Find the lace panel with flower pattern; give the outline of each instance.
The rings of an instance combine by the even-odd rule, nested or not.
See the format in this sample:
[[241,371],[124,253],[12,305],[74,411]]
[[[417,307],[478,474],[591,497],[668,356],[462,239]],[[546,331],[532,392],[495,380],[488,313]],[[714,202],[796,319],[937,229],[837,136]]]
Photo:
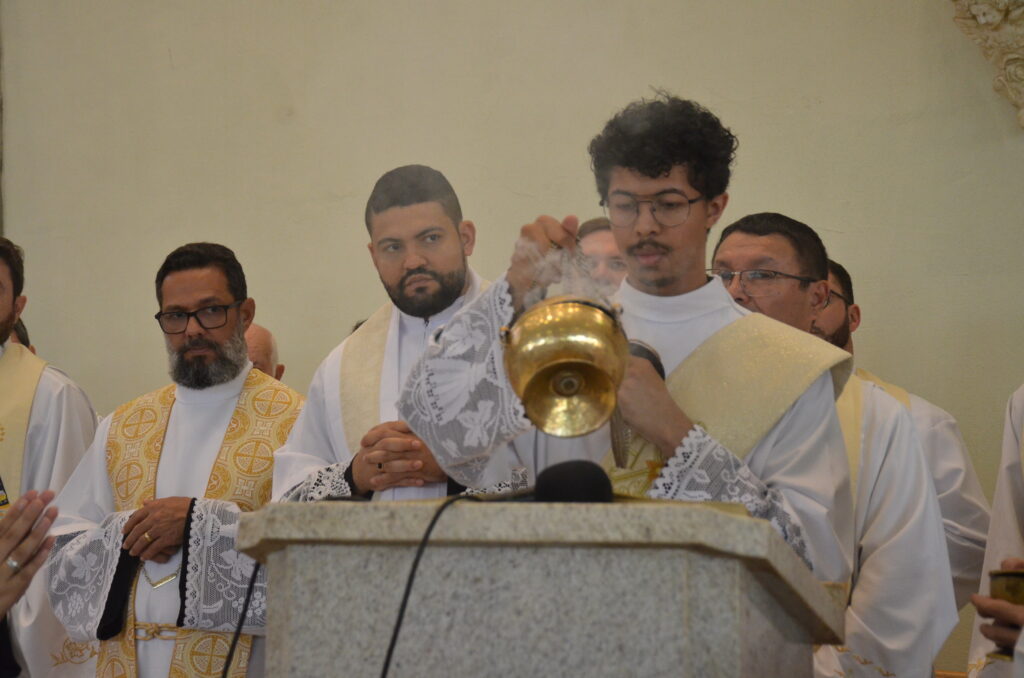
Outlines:
[[514,312],[507,282],[502,278],[460,310],[432,341],[410,374],[398,404],[400,416],[431,449],[439,463],[454,480],[468,487],[480,487],[489,483],[486,474],[492,451],[532,427],[520,402],[504,373],[501,329],[512,322]]
[[[226,501],[200,498],[195,501],[189,533],[187,560],[183,567],[185,578],[185,597],[183,601],[183,627],[232,633],[236,628],[255,561],[234,549],[240,511],[236,505]],[[242,633],[262,635],[266,621],[266,568],[261,568],[254,590]]]
[[346,472],[351,463],[351,460],[333,464],[319,469],[308,476],[306,480],[298,484],[283,495],[280,501],[304,502],[317,501],[327,499],[337,499],[352,496],[352,490],[345,477]]
[[782,494],[779,490],[770,488],[750,471],[746,465],[699,426],[694,426],[664,467],[648,493],[649,498],[694,501],[717,501],[743,504],[753,517],[767,520],[807,565],[811,566],[807,548],[799,523],[786,507]]
[[104,611],[122,550],[122,530],[132,512],[120,512],[108,515],[100,525],[92,529],[58,536],[53,551],[48,560],[46,575],[49,581],[49,596],[54,613],[66,629],[71,640],[82,642],[96,639],[97,628]]

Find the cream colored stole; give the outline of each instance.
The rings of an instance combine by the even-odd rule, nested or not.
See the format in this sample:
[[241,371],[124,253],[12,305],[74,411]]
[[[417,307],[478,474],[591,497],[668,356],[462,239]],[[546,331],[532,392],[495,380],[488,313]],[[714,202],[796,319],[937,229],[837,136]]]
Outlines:
[[346,340],[340,368],[340,399],[343,430],[350,455],[354,456],[360,450],[360,441],[369,429],[381,423],[380,406],[381,375],[395,307],[389,301],[378,309]]
[[[284,444],[304,402],[303,396],[259,371],[252,368],[247,377],[208,480],[205,498],[234,502],[242,511],[252,511],[270,500],[274,451]],[[157,473],[166,430],[175,398],[175,388],[173,384],[121,406],[113,415],[106,447],[107,464],[117,512],[139,509],[144,501],[155,497]],[[211,632],[138,622],[135,616],[135,592],[142,573],[136,572],[124,627],[116,638],[101,642],[96,676],[138,676],[135,645],[137,637],[157,635],[162,638],[175,638],[175,645],[169,678],[202,677],[216,678],[221,675],[231,639],[231,633]],[[251,650],[252,635],[241,635],[229,676],[244,678]]]
[[908,391],[900,387],[884,381],[875,375],[861,368],[857,368],[855,372],[856,376],[865,381],[871,382],[882,388],[884,391],[897,400],[907,409],[911,409],[910,395]]
[[[25,446],[32,406],[39,380],[47,363],[19,344],[8,342],[0,359],[0,476],[7,499],[11,504],[20,496]],[[4,497],[0,497],[0,516],[5,509]]]
[[[852,369],[852,355],[824,341],[759,314],[750,314],[724,327],[694,350],[666,379],[667,387],[674,400],[689,417],[740,459],[744,459],[801,395],[827,370],[831,370],[836,396],[842,391]],[[602,466],[608,471],[616,493],[637,497],[644,496],[660,473],[663,463],[660,452],[655,446],[634,433],[627,469],[618,469],[609,451]]]
[[[340,366],[340,400],[343,430],[350,455],[354,456],[360,450],[360,441],[367,431],[382,422],[381,407],[381,380],[391,329],[398,327],[397,311],[392,303],[388,302],[379,308],[346,340]],[[478,293],[483,292],[489,285],[488,281],[480,279]],[[387,358],[397,362],[397,353]],[[467,298],[465,304],[473,299]]]
[[855,504],[857,495],[857,483],[860,469],[863,422],[863,397],[865,382],[860,378],[859,371],[850,377],[836,402],[836,409],[842,431],[850,468],[851,486],[852,496]]

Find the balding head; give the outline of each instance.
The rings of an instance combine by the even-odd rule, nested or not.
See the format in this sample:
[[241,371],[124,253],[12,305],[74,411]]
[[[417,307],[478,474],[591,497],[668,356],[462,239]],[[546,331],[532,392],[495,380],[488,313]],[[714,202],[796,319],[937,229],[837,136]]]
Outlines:
[[248,355],[255,368],[276,379],[281,380],[285,369],[284,365],[278,363],[278,354],[276,342],[270,331],[256,323],[252,323],[246,332],[245,337],[248,348]]

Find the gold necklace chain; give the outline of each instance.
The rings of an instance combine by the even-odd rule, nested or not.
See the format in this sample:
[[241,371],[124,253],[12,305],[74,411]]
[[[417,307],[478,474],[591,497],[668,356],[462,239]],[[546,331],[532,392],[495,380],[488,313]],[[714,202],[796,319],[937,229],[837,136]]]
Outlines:
[[149,575],[144,564],[142,566],[142,571],[145,579],[154,590],[176,579],[181,570],[181,562],[179,565],[176,571],[154,582]]

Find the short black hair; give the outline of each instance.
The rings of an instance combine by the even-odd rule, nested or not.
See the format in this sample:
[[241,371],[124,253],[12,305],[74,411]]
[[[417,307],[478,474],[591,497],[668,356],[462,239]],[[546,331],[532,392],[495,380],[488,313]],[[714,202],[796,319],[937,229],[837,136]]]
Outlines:
[[596,232],[605,231],[611,231],[610,221],[605,217],[596,217],[583,222],[579,227],[577,233],[577,242],[589,235]]
[[20,317],[13,326],[13,332],[17,338],[19,343],[26,348],[30,346],[30,340],[28,332],[23,320]]
[[167,256],[157,273],[156,280],[156,292],[158,303],[162,305],[162,283],[169,274],[179,271],[212,267],[220,268],[227,279],[229,291],[237,302],[247,299],[247,287],[244,272],[233,251],[223,245],[205,242],[185,244],[176,249]]
[[393,207],[402,207],[429,202],[438,202],[457,229],[462,220],[462,208],[451,184],[441,172],[427,166],[414,164],[398,167],[387,172],[377,180],[367,202],[365,212],[365,224],[368,232],[371,232],[371,220],[373,216]]
[[724,193],[728,186],[738,141],[714,114],[696,102],[679,98],[659,90],[655,99],[644,99],[631,103],[607,122],[602,132],[591,141],[588,148],[599,194],[603,203],[607,199],[611,172],[614,167],[630,169],[652,178],[666,175],[676,166],[686,166],[689,182],[704,196],[710,199]]
[[853,286],[852,279],[847,269],[833,259],[828,259],[828,272],[836,278],[842,290],[843,295],[850,304],[855,303],[854,291]]
[[818,235],[810,226],[782,214],[765,212],[747,215],[725,228],[722,232],[715,248],[716,252],[723,241],[731,234],[736,232],[759,236],[780,235],[787,239],[795,250],[802,274],[820,281],[828,279],[828,258],[826,248]]
[[2,261],[9,267],[13,288],[13,296],[16,298],[22,294],[24,285],[24,254],[21,248],[5,237],[0,237],[0,261]]

